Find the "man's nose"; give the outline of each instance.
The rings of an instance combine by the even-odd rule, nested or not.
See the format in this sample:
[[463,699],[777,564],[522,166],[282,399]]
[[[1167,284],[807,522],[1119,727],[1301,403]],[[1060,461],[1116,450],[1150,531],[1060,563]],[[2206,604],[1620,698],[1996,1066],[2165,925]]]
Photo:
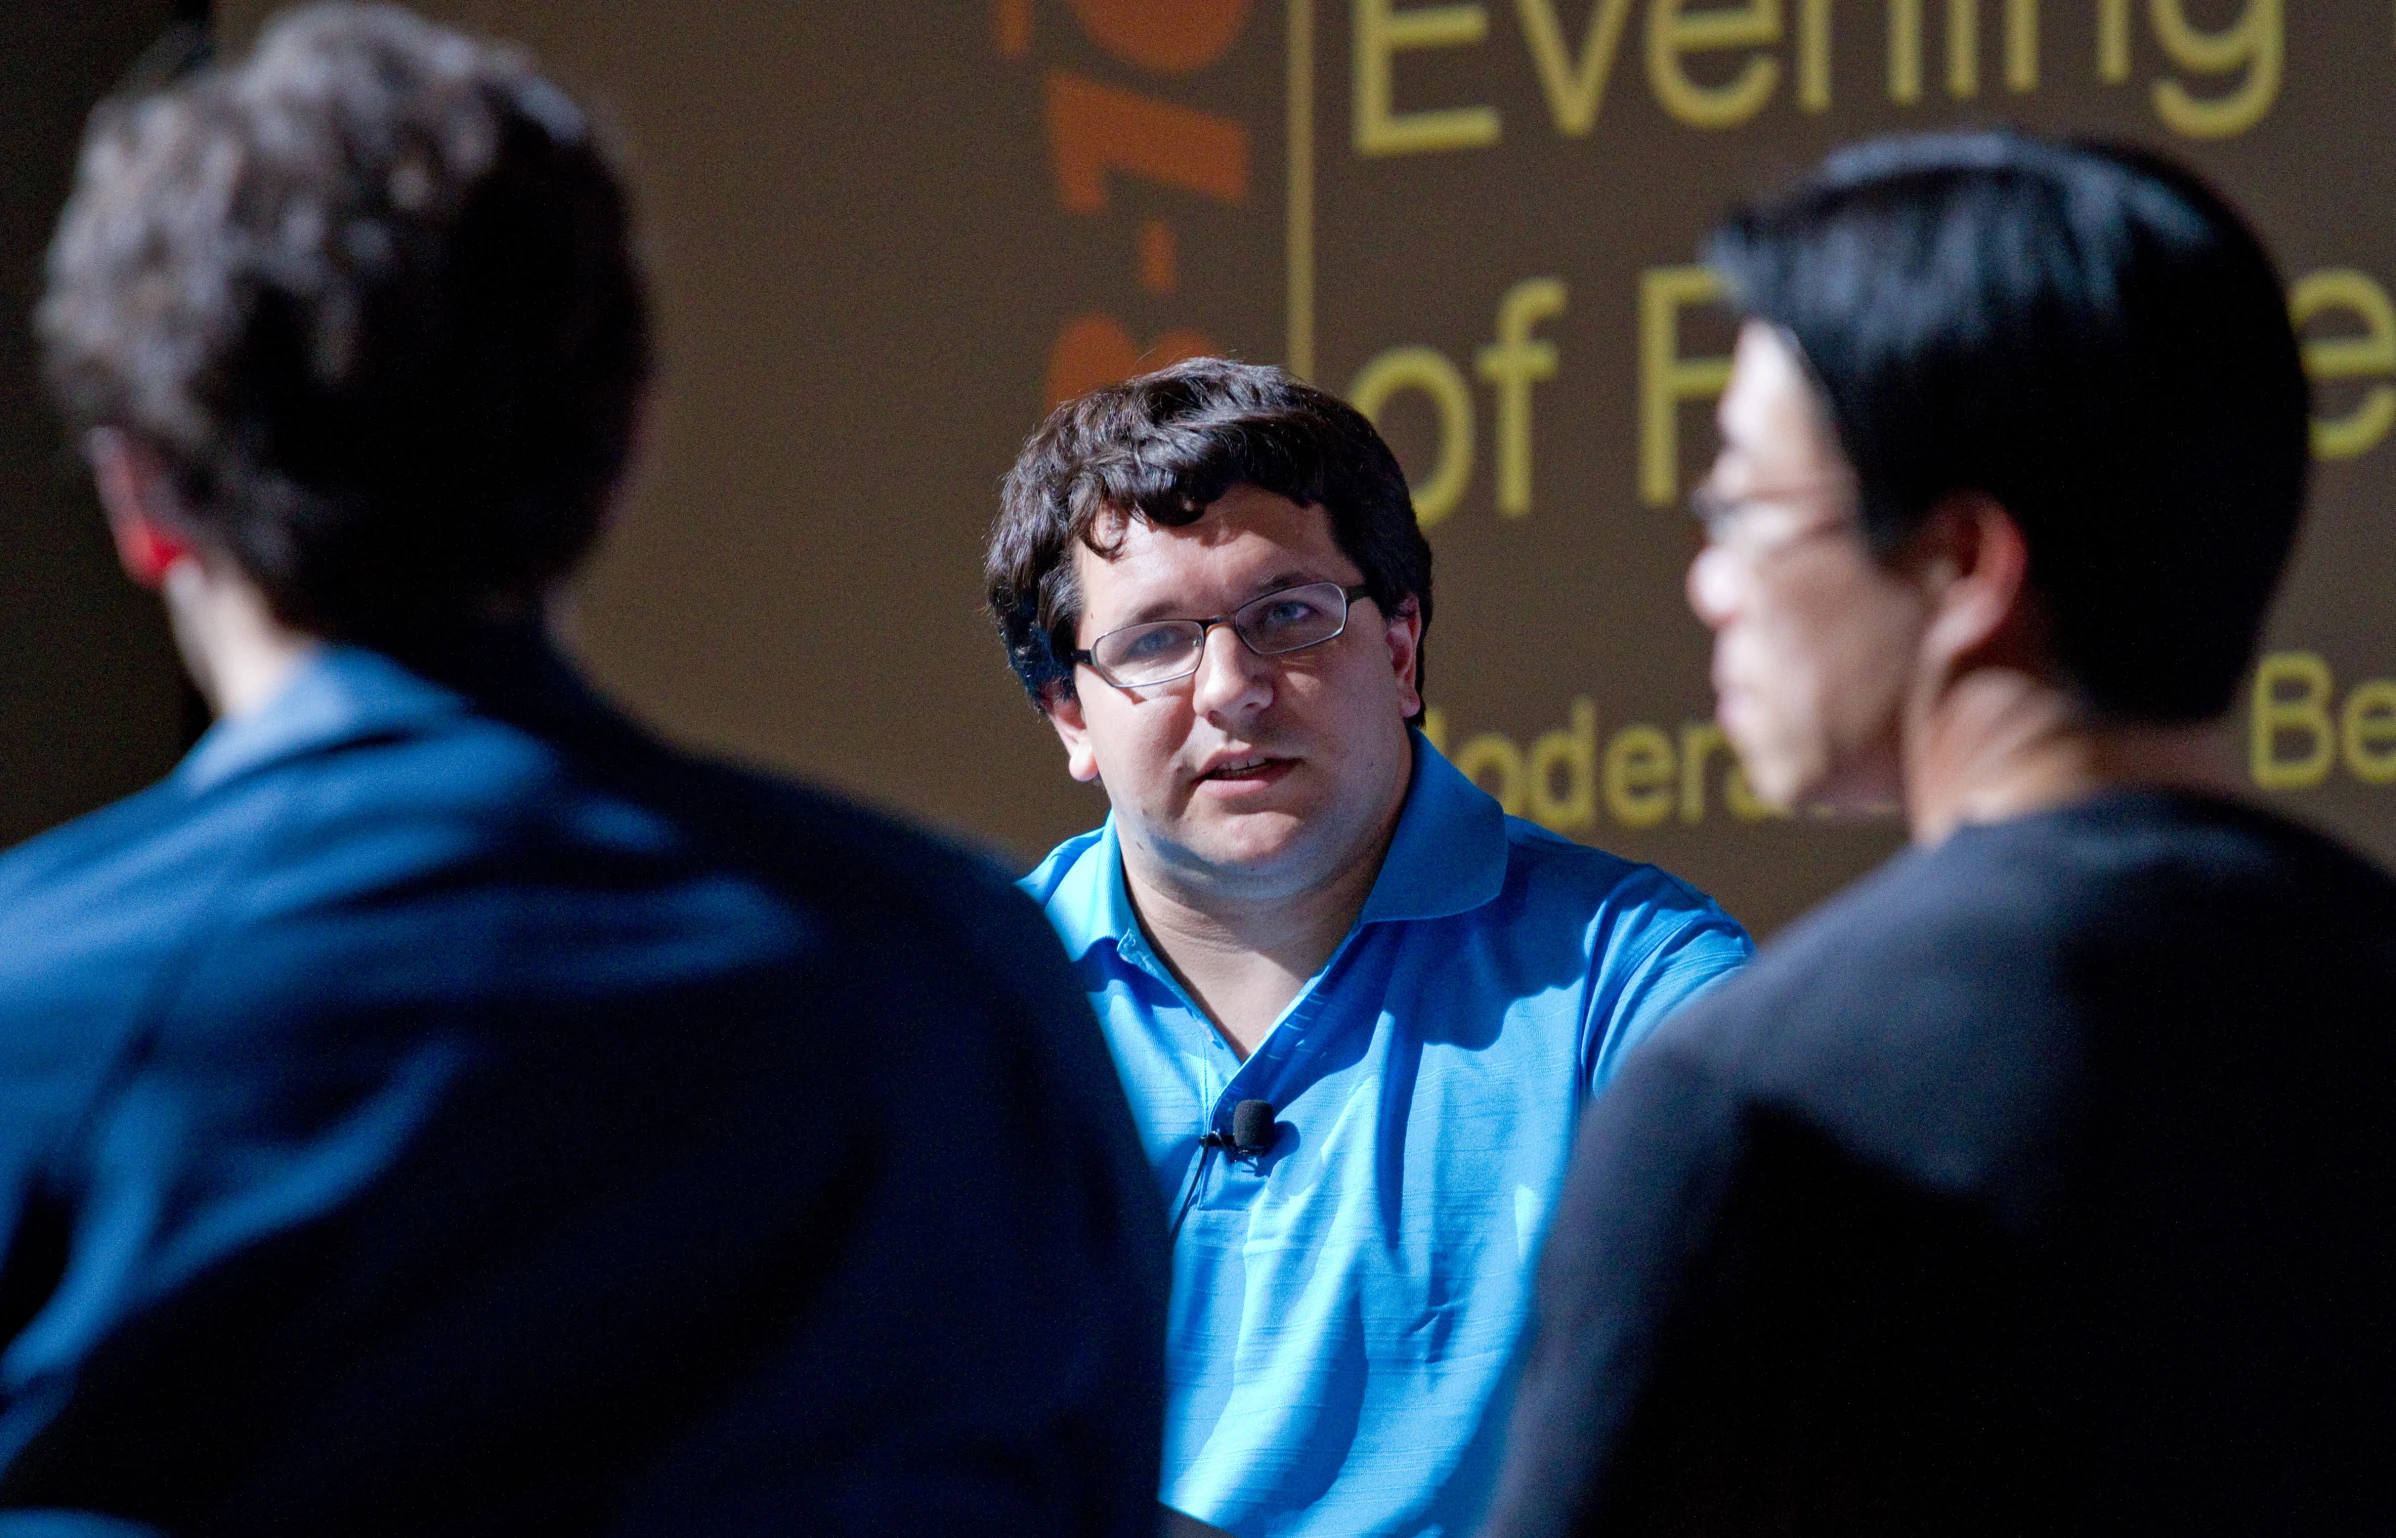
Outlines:
[[1739,578],[1729,551],[1709,543],[1700,550],[1690,565],[1685,582],[1686,599],[1694,615],[1710,629],[1721,629],[1735,614]]
[[1193,679],[1193,708],[1202,716],[1239,713],[1260,708],[1271,700],[1272,670],[1269,660],[1255,654],[1226,623],[1210,628],[1203,641],[1200,661]]

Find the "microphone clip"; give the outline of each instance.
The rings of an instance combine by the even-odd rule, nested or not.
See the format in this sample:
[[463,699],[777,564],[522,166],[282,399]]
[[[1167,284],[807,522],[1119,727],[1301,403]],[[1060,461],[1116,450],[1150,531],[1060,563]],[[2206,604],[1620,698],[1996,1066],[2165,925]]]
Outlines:
[[1235,1158],[1256,1159],[1269,1152],[1276,1138],[1275,1108],[1265,1100],[1250,1099],[1241,1101],[1235,1106],[1231,1131],[1227,1132],[1211,1129],[1203,1133],[1199,1141],[1202,1148],[1222,1148]]

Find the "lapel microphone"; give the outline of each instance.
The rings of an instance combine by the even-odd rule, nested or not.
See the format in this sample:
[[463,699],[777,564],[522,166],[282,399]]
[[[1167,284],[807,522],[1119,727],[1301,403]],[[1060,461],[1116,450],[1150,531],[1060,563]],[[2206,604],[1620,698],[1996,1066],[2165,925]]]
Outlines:
[[1275,1140],[1275,1108],[1268,1100],[1246,1099],[1237,1103],[1234,1109],[1231,1132],[1227,1135],[1211,1130],[1201,1136],[1201,1147],[1225,1147],[1234,1157],[1253,1158],[1268,1152]]
[[[1227,1134],[1209,1129],[1199,1139],[1201,1150],[1225,1149],[1232,1158],[1257,1158],[1269,1151],[1276,1137],[1275,1108],[1268,1100],[1246,1099],[1235,1104],[1231,1131]],[[1188,1181],[1169,1228],[1169,1243],[1175,1242],[1192,1204],[1197,1197],[1207,1157],[1203,1151],[1191,1167]]]

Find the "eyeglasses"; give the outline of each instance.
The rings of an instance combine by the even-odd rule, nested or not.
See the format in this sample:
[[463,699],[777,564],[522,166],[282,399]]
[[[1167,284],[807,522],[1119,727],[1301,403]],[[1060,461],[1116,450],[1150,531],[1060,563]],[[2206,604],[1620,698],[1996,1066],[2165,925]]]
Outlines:
[[1774,554],[1831,534],[1854,528],[1860,521],[1852,511],[1774,539],[1758,539],[1752,509],[1770,506],[1788,507],[1839,494],[1839,488],[1828,483],[1739,497],[1726,496],[1707,483],[1694,488],[1688,500],[1688,511],[1700,522],[1709,545],[1736,550],[1751,558]]
[[1069,652],[1070,661],[1088,665],[1114,687],[1130,689],[1153,687],[1195,674],[1203,655],[1207,632],[1226,623],[1251,652],[1262,657],[1282,655],[1326,643],[1344,633],[1350,603],[1369,596],[1369,586],[1346,587],[1327,581],[1289,587],[1264,594],[1226,615],[1203,619],[1170,619],[1126,626],[1100,635],[1089,648]]

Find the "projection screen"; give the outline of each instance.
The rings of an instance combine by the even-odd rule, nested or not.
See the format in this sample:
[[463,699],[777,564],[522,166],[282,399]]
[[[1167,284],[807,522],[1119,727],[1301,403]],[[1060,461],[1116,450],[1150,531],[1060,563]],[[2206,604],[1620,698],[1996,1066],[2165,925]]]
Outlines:
[[[1886,131],[1993,122],[2140,142],[2188,159],[2248,210],[2280,257],[2317,391],[2315,510],[2240,713],[2241,746],[2259,794],[2396,860],[2396,645],[2387,622],[2396,567],[2396,9],[2382,0],[1484,0],[1430,4],[1383,0],[610,0],[605,6],[433,0],[429,14],[520,40],[609,117],[632,165],[651,250],[668,372],[641,481],[571,620],[575,643],[607,687],[684,739],[795,771],[988,842],[1021,863],[1104,814],[1012,681],[977,606],[977,547],[1014,448],[1058,396],[1195,351],[1281,362],[1364,406],[1399,448],[1437,555],[1438,622],[1429,644],[1431,731],[1464,768],[1519,814],[1683,874],[1768,931],[1896,848],[1897,822],[1773,817],[1754,805],[1709,717],[1706,638],[1680,597],[1696,533],[1679,506],[1708,453],[1729,330],[1694,251],[1723,208],[1800,172],[1835,144]],[[229,3],[221,20],[237,46],[265,8]]]

